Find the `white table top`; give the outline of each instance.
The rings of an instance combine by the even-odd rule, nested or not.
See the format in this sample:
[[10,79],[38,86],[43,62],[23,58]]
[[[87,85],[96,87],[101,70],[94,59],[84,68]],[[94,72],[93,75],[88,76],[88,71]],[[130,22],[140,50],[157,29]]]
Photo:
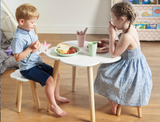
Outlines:
[[83,47],[78,47],[78,43],[77,40],[73,40],[69,41],[61,42],[63,43],[70,44],[68,45],[74,46],[80,48],[80,52],[76,55],[69,57],[63,57],[59,56],[55,53],[55,49],[56,47],[49,48],[46,52],[47,57],[48,57],[55,60],[59,60],[63,63],[68,65],[75,66],[83,67],[94,66],[100,63],[110,63],[115,62],[119,60],[120,60],[121,57],[119,56],[115,58],[111,58],[110,54],[109,52],[105,53],[97,53],[95,57],[93,57],[89,56],[89,52],[87,48],[88,43],[87,42],[86,40],[85,42],[85,46]]

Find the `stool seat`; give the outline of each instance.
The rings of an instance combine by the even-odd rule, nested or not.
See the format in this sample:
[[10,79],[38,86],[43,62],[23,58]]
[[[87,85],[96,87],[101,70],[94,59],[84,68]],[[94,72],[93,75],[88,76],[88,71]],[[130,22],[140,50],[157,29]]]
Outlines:
[[28,79],[27,79],[20,74],[20,70],[18,69],[19,70],[15,70],[12,74],[11,72],[10,77],[19,81],[26,82],[30,80]]
[[38,109],[41,109],[40,101],[38,95],[36,84],[35,82],[26,78],[22,76],[19,69],[17,70],[15,70],[12,74],[11,72],[10,76],[12,79],[16,79],[17,81],[17,85],[16,96],[16,100],[18,111],[19,112],[21,112],[21,108],[22,98],[22,85],[25,81],[26,82],[30,81],[31,88],[33,96],[33,98],[37,105]]

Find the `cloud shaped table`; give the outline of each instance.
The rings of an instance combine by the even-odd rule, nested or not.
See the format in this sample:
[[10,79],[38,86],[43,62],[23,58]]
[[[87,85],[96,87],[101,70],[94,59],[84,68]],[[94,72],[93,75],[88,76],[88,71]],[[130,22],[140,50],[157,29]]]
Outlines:
[[[76,55],[69,57],[62,57],[57,55],[55,51],[56,47],[49,48],[46,52],[47,57],[48,57],[55,60],[54,64],[54,68],[53,75],[54,81],[56,81],[59,65],[60,61],[61,62],[68,65],[73,66],[72,69],[72,91],[75,91],[76,67],[87,67],[88,82],[89,92],[90,104],[91,122],[95,122],[95,109],[94,96],[93,79],[93,66],[97,65],[101,63],[112,63],[117,61],[120,60],[121,57],[120,56],[115,58],[111,58],[109,52],[105,53],[97,53],[95,57],[93,57],[89,56],[89,52],[87,48],[88,43],[86,40],[85,43],[84,47],[79,47],[80,48],[80,52]],[[61,42],[68,44],[72,46],[78,47],[78,44],[77,40],[70,40],[72,41]],[[49,104],[48,106],[48,111],[49,109]]]

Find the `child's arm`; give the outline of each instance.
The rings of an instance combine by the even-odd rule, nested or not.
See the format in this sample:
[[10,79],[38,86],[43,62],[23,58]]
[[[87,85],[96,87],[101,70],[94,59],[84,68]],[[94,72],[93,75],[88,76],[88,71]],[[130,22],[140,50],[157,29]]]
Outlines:
[[21,61],[22,60],[29,55],[32,51],[32,49],[28,47],[27,49],[20,53],[14,54],[14,57],[16,61]]
[[20,61],[24,59],[26,57],[34,50],[38,47],[36,47],[36,42],[32,42],[30,46],[28,48],[27,47],[25,51],[24,49],[24,51],[20,53],[14,54],[14,57],[16,61]]
[[116,36],[116,30],[112,24],[111,23],[110,21],[109,24],[109,29],[108,27],[109,37],[110,42],[109,45],[109,50],[112,58],[113,56],[114,58],[114,53],[116,45],[116,40],[115,42]]
[[[106,44],[110,44],[108,43],[110,42],[108,38],[102,38],[101,41],[102,42]],[[117,45],[118,41],[115,41],[115,45]]]
[[113,58],[118,56],[122,54],[127,48],[130,44],[131,42],[130,41],[130,37],[126,34],[123,35],[120,39],[118,43],[114,40],[116,40],[116,30],[114,26],[110,23],[109,22],[110,25],[108,29],[110,40],[109,38],[110,42],[109,45],[109,49],[111,57],[113,57]]

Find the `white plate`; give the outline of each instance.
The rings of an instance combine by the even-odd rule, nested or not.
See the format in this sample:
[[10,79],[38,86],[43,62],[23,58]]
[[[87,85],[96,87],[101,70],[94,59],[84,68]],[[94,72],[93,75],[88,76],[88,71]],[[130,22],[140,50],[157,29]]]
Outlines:
[[68,57],[76,55],[80,52],[80,49],[77,47],[71,46],[77,49],[77,52],[72,54],[62,54],[57,51],[57,47],[55,50],[56,54],[63,57]]

